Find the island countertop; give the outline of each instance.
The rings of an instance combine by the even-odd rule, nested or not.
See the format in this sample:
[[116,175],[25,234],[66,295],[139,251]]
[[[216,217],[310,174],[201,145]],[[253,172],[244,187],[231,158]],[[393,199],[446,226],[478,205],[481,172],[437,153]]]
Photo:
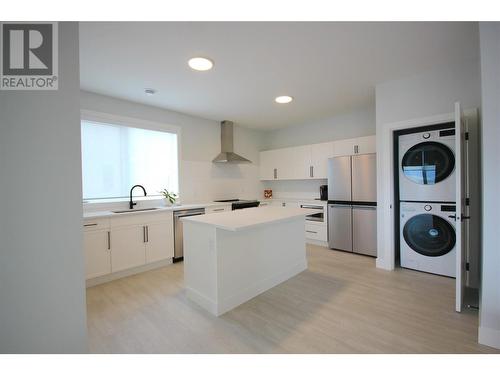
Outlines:
[[220,213],[186,217],[180,220],[203,224],[230,231],[237,231],[246,229],[271,223],[285,221],[299,217],[321,212],[319,210],[299,208],[267,207],[256,207]]

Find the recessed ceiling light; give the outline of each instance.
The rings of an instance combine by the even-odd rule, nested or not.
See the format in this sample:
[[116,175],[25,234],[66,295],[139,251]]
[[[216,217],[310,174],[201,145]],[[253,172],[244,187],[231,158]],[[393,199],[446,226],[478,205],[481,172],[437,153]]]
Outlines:
[[202,71],[206,71],[212,69],[214,65],[213,61],[207,58],[201,57],[194,57],[190,59],[189,58],[188,64],[193,70]]
[[145,88],[144,90],[145,94],[149,96],[153,96],[156,92],[157,91],[151,88]]
[[293,101],[293,97],[285,95],[286,96],[279,96],[275,98],[275,102],[281,104],[285,104],[289,103]]

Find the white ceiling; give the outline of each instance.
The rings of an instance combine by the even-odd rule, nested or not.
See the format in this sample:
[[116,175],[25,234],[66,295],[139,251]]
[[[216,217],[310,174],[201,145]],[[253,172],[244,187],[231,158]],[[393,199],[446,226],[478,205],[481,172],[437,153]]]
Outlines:
[[[374,104],[374,87],[378,83],[414,74],[433,66],[478,58],[478,32],[476,23],[452,23],[448,22],[420,23],[284,23],[158,22],[92,22],[80,24],[81,78],[82,89],[216,120],[228,119],[246,127],[271,129],[322,119],[357,108]],[[214,69],[207,72],[195,72],[188,67],[187,60],[194,56],[209,56],[215,63]],[[295,99],[290,105],[280,105],[273,102],[277,95],[292,95]],[[158,93],[150,98],[143,93],[146,86],[156,89]]]

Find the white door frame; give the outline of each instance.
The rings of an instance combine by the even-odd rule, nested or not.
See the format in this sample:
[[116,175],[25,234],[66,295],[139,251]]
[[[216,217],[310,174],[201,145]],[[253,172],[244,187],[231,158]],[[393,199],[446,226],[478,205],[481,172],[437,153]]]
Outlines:
[[[387,270],[394,270],[395,266],[395,262],[394,203],[393,134],[396,130],[432,125],[447,122],[455,122],[454,113],[449,113],[391,123],[383,124],[377,128],[376,138],[377,146],[377,251],[376,267]],[[454,109],[452,104],[449,109]]]

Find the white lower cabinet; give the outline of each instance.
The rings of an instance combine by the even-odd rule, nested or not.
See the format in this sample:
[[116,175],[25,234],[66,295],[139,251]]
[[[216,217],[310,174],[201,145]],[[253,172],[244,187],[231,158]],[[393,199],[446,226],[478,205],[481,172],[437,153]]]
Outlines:
[[145,241],[145,226],[140,226],[136,225],[127,227],[113,228],[111,232],[111,248],[112,272],[116,272],[146,264]]
[[172,212],[158,214],[132,215],[124,215],[108,219],[88,220],[84,222],[84,248],[86,264],[86,279],[90,279],[152,263],[173,258],[174,254],[173,218]]
[[305,228],[306,234],[306,238],[318,241],[327,242],[327,226],[323,224],[320,224],[306,223]]
[[86,278],[88,279],[105,275],[111,273],[111,253],[109,243],[110,232],[108,230],[104,231],[90,231],[84,233],[84,243],[83,245],[85,257],[85,264]]
[[146,263],[150,263],[166,259],[173,258],[174,254],[173,229],[173,222],[169,220],[146,225],[146,231],[147,235],[146,240]]

